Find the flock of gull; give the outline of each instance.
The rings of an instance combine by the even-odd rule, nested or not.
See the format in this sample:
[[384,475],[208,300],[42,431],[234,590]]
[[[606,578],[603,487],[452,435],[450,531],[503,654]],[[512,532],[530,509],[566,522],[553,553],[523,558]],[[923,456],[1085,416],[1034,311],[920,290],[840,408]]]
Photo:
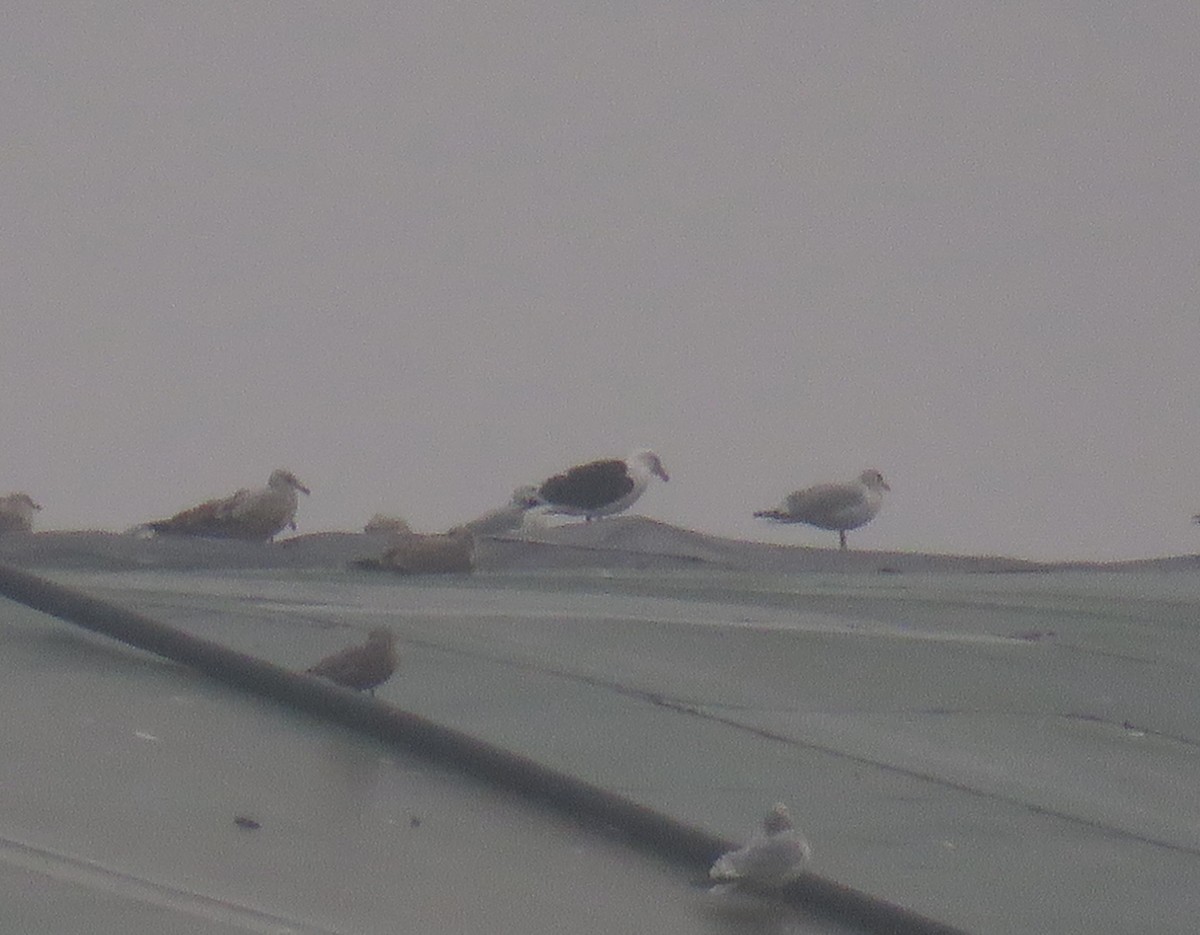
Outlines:
[[[440,535],[415,536],[401,519],[376,516],[367,526],[367,531],[388,532],[396,543],[375,565],[393,570],[427,571],[469,570],[475,535],[502,532],[519,526],[529,510],[584,517],[586,522],[627,510],[643,493],[653,479],[670,480],[659,457],[650,450],[638,450],[626,458],[598,460],[575,466],[538,484],[517,488],[508,505]],[[151,535],[270,541],[286,528],[294,529],[299,496],[310,491],[290,470],[274,470],[263,489],[241,489],[226,497],[204,501],[164,519],[151,521],[136,527]],[[779,803],[763,820],[761,829],[743,846],[720,856],[709,869],[712,893],[721,893],[732,888],[770,889],[782,886],[801,875],[812,857],[809,844],[795,827],[787,807]],[[871,469],[852,482],[822,484],[790,493],[778,508],[758,512],[754,515],[780,523],[804,523],[839,533],[841,549],[846,549],[846,532],[867,524],[877,513],[888,486],[879,472]],[[339,650],[304,671],[350,690],[371,692],[392,677],[399,665],[395,632],[388,626],[371,630],[365,643]],[[42,507],[24,492],[0,497],[0,532],[32,532],[34,514]]]
[[[653,479],[670,480],[659,456],[643,448],[622,459],[603,459],[574,466],[537,484],[518,487],[507,505],[442,534],[417,536],[402,519],[376,515],[364,531],[390,533],[395,543],[382,559],[365,561],[359,564],[399,571],[471,571],[475,536],[501,533],[519,528],[529,510],[584,518],[586,522],[625,511],[639,499]],[[311,492],[290,470],[274,470],[264,488],[239,490],[226,497],[209,500],[138,527],[154,535],[269,541],[285,529],[295,529],[299,495]],[[745,846],[720,856],[708,871],[714,893],[737,887],[759,889],[783,886],[800,875],[811,859],[811,846],[796,828],[786,806],[777,803]],[[789,493],[778,507],[755,512],[753,516],[777,523],[808,525],[838,533],[840,549],[847,549],[847,533],[868,524],[879,512],[888,485],[879,470],[867,469],[852,481],[818,484]],[[390,678],[399,666],[395,633],[388,627],[373,628],[364,644],[340,650],[309,667],[306,672],[352,690],[371,692]],[[27,494],[18,492],[0,498],[0,533],[33,531],[34,514],[43,508]]]
[[[536,484],[519,487],[505,506],[442,534],[447,544],[462,543],[475,536],[500,534],[519,528],[529,511],[583,517],[586,521],[623,512],[636,503],[653,479],[670,480],[658,454],[643,448],[624,458],[601,459],[577,465]],[[295,529],[299,495],[310,491],[290,470],[274,470],[264,488],[243,488],[225,497],[208,500],[163,519],[150,521],[136,528],[155,535],[269,541],[285,529]],[[789,493],[777,508],[758,511],[753,515],[776,523],[805,524],[839,533],[840,549],[847,549],[846,533],[867,524],[879,513],[884,492],[890,489],[879,470],[868,469],[849,482],[819,484]],[[0,497],[0,533],[33,530],[34,513],[42,507],[24,492]],[[377,515],[366,525],[366,532],[388,532],[411,539],[413,535],[402,519]]]

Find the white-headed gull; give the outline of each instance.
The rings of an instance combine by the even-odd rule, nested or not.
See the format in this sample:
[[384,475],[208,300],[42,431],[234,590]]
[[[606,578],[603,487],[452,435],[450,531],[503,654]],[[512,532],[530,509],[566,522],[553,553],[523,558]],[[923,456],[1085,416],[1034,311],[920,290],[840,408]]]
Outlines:
[[719,884],[743,884],[765,888],[778,887],[794,879],[802,873],[812,856],[811,848],[804,837],[794,826],[790,812],[784,804],[779,803],[763,818],[762,826],[743,847],[720,856],[710,868],[709,877]]
[[866,469],[855,480],[843,483],[824,483],[793,492],[787,496],[779,508],[755,512],[754,516],[782,523],[803,523],[823,529],[838,531],[841,550],[847,548],[846,533],[871,521],[880,510],[884,492],[891,489],[877,469]]

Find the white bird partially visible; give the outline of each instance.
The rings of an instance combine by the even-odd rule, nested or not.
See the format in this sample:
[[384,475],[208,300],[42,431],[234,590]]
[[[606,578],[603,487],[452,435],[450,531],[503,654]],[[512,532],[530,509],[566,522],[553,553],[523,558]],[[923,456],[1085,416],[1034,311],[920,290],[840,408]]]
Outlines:
[[790,812],[784,804],[778,802],[764,818],[761,831],[757,831],[743,847],[720,856],[710,868],[709,877],[720,884],[746,884],[767,888],[782,886],[801,874],[812,857],[811,847],[801,833],[795,829]]
[[461,525],[478,536],[487,536],[500,535],[520,529],[524,522],[527,511],[540,505],[536,488],[530,485],[517,488],[506,505],[483,514]]
[[0,534],[10,532],[32,532],[33,518],[34,512],[43,509],[27,493],[19,492],[0,497]]
[[645,491],[652,478],[656,477],[669,482],[669,478],[658,455],[646,448],[634,452],[625,459],[607,459],[594,461],[573,467],[562,473],[549,478],[535,488],[536,505],[548,506],[548,512],[585,517],[589,521],[596,517],[619,513],[629,508]]
[[823,529],[838,531],[841,550],[847,549],[846,533],[870,522],[880,510],[884,492],[891,489],[877,469],[866,469],[853,481],[842,483],[824,483],[793,492],[787,496],[779,508],[755,512],[753,516],[781,523],[803,523]]
[[307,495],[311,492],[289,470],[277,469],[271,474],[266,487],[255,490],[242,489],[227,497],[211,500],[182,511],[167,519],[148,523],[146,527],[161,535],[187,536],[267,541],[287,527],[295,529],[295,516],[298,504],[297,490]]

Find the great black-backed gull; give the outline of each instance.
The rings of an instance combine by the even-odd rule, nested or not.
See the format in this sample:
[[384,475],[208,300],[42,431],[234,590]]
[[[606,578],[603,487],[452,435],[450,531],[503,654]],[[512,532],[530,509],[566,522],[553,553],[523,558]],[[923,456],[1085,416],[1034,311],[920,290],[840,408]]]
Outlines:
[[288,470],[278,469],[271,474],[266,487],[254,490],[242,489],[227,497],[208,501],[182,511],[167,519],[148,523],[148,528],[161,535],[170,535],[267,541],[286,528],[296,529],[295,516],[298,504],[297,490],[307,495],[310,491]]
[[395,671],[399,662],[395,647],[395,634],[389,627],[380,627],[370,631],[365,644],[348,648],[326,657],[305,671],[356,691],[368,690],[373,696],[376,687],[389,679]]
[[763,819],[761,831],[757,831],[742,848],[724,854],[715,861],[709,872],[710,879],[722,884],[745,884],[768,888],[782,886],[799,876],[811,859],[811,849],[806,839],[794,826],[790,812],[784,804],[778,803]]
[[28,532],[32,531],[34,511],[39,511],[43,508],[27,494],[22,492],[10,494],[0,498],[0,534],[12,532]]
[[665,481],[670,480],[659,458],[652,450],[637,450],[625,459],[598,460],[573,467],[542,482],[535,490],[536,504],[546,506],[551,513],[579,516],[583,516],[589,521],[596,517],[618,513],[628,508],[643,494],[651,479],[656,476]]
[[846,533],[871,521],[877,514],[882,504],[883,492],[891,490],[881,473],[874,469],[866,469],[855,481],[820,484],[788,494],[779,509],[758,511],[753,515],[782,523],[803,523],[823,529],[838,531],[841,550],[847,548]]

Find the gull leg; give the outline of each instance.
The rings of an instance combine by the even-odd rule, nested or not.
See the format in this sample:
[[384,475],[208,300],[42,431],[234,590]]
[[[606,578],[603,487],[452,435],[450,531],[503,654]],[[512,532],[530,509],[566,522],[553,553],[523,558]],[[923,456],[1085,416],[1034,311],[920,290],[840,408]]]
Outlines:
[[847,550],[847,538],[845,530],[839,530],[840,550]]

